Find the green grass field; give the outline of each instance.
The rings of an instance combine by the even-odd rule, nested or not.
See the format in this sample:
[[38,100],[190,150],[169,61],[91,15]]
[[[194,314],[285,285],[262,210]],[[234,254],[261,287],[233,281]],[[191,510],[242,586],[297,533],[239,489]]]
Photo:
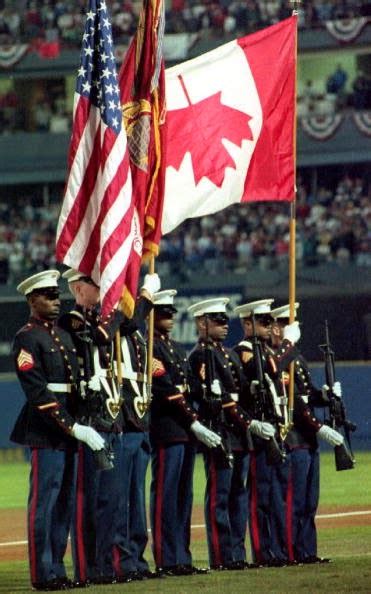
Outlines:
[[[227,593],[286,594],[297,592],[308,594],[333,593],[371,593],[371,515],[363,514],[356,516],[348,516],[325,520],[318,518],[319,555],[333,557],[333,563],[328,565],[252,570],[241,572],[214,572],[206,576],[194,576],[186,578],[172,578],[119,585],[89,587],[90,594],[128,591],[133,592],[155,592],[161,594]],[[347,510],[371,511],[371,453],[357,453],[357,465],[353,471],[335,472],[332,453],[323,453],[321,459],[321,502],[319,514]],[[25,513],[28,485],[28,465],[24,463],[2,463],[0,467],[0,511],[4,517],[4,510],[20,510]],[[0,535],[0,590],[8,594],[30,592],[27,560],[15,561],[2,561],[5,548],[1,544],[4,539]],[[202,505],[204,482],[202,461],[198,459],[195,476],[195,505]],[[205,539],[194,539],[192,547],[195,564],[207,565],[207,553]],[[148,549],[148,559],[152,555]]]

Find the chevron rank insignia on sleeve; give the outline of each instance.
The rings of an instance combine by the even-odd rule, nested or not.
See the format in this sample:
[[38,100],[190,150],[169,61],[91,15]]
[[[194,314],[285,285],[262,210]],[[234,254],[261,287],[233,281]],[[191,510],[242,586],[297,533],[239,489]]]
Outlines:
[[19,353],[17,358],[17,362],[18,370],[23,371],[27,371],[33,368],[34,366],[34,361],[33,357],[31,353],[22,348]]
[[159,377],[165,374],[166,372],[165,368],[163,364],[160,360],[154,358],[153,360],[152,367],[152,375],[155,377]]

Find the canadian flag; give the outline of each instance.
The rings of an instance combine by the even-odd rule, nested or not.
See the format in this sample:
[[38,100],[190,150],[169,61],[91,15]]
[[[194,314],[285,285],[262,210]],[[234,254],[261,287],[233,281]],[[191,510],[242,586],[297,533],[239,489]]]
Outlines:
[[214,213],[234,203],[261,200],[293,201],[294,197],[294,174],[295,162],[294,137],[297,17],[293,17],[253,34],[226,44],[197,58],[166,70],[167,125],[168,129],[165,195],[161,232],[165,235],[186,219]]

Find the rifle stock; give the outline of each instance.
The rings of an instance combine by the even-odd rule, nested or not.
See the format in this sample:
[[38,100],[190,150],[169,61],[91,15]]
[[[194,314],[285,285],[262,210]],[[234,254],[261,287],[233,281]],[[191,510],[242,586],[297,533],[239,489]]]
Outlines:
[[[255,409],[254,414],[264,420],[267,410],[271,411],[270,417],[274,418],[274,412],[264,383],[263,360],[261,345],[256,334],[255,321],[254,315],[252,315],[252,324],[253,328],[252,345],[253,355],[255,364],[256,376],[258,383],[255,396]],[[285,458],[285,452],[280,446],[276,438],[272,436],[269,440],[265,440],[265,444],[266,460],[268,465],[279,465]]]
[[205,361],[205,390],[204,395],[210,411],[209,428],[220,436],[222,440],[220,445],[212,449],[221,468],[233,468],[233,454],[231,448],[230,441],[224,426],[225,425],[224,412],[222,406],[221,396],[216,396],[212,393],[211,386],[212,382],[215,378],[215,374],[214,355],[212,347],[210,343],[208,332],[208,322],[206,315],[206,344],[204,353]]
[[[96,392],[88,388],[88,383],[92,377],[91,365],[93,360],[93,355],[92,351],[93,347],[93,343],[88,330],[86,322],[86,313],[84,310],[84,329],[76,334],[83,345],[83,358],[84,380],[85,384],[80,385],[81,394],[86,404],[88,411],[86,418],[82,417],[81,420],[91,427],[92,421],[93,404],[98,395]],[[114,466],[114,455],[112,451],[108,446],[104,446],[101,450],[93,452],[94,462],[97,470],[111,470]],[[105,429],[104,424],[108,425],[104,419],[99,419],[99,424],[101,425],[101,429]],[[107,430],[111,427],[110,423]]]
[[351,443],[350,433],[356,430],[356,425],[346,418],[346,413],[344,404],[342,399],[336,396],[333,391],[333,387],[336,380],[335,369],[335,355],[330,343],[328,323],[325,319],[325,343],[318,346],[324,354],[325,371],[326,383],[329,388],[327,392],[329,400],[329,419],[325,421],[329,426],[339,431],[343,430],[348,446],[344,443],[334,448],[335,460],[335,466],[337,471],[346,470],[354,468],[355,462],[352,450]]

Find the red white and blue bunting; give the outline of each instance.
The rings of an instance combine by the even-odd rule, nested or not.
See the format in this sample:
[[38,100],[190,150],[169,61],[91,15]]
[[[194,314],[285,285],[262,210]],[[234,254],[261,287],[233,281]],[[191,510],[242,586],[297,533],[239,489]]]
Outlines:
[[309,136],[317,140],[323,141],[327,140],[333,136],[345,118],[342,114],[333,114],[334,115],[304,117],[299,120],[303,129]]
[[13,45],[0,45],[0,68],[9,68],[13,66],[23,58],[29,48],[29,44],[17,44]]
[[348,43],[352,41],[358,37],[362,30],[370,20],[368,17],[356,17],[358,18],[340,19],[330,21],[326,21],[325,25],[328,33],[341,43]]
[[353,119],[356,126],[359,131],[364,134],[371,137],[371,111],[354,111],[352,114]]

